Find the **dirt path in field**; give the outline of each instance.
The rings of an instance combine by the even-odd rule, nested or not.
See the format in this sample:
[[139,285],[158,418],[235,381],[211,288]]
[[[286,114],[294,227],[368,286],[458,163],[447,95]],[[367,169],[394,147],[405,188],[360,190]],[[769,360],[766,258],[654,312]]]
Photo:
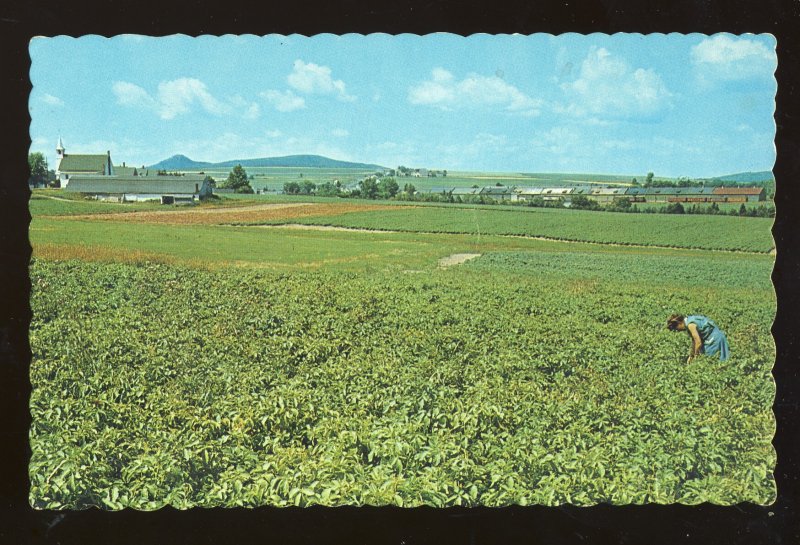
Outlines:
[[301,230],[324,231],[358,232],[373,233],[401,233],[401,231],[391,230],[379,230],[363,228],[344,227],[328,225],[302,224],[288,224],[257,225],[252,227],[271,229],[286,229]]
[[456,253],[440,259],[439,258],[438,265],[441,268],[446,268],[452,266],[461,264],[467,261],[481,256],[481,254],[475,253]]
[[30,198],[32,199],[30,200],[34,200],[34,198],[38,198],[55,200],[65,202],[79,202],[81,201],[77,201],[60,197],[45,195],[40,195],[36,194]]

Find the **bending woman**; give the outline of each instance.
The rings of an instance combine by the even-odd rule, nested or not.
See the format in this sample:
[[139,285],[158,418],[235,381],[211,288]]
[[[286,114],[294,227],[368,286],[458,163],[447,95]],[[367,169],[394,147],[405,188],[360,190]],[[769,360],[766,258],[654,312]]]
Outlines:
[[692,339],[692,349],[686,363],[690,363],[697,354],[718,355],[721,361],[728,360],[730,350],[726,336],[713,321],[703,315],[695,315],[685,316],[678,314],[674,314],[668,318],[667,326],[670,331],[687,331]]

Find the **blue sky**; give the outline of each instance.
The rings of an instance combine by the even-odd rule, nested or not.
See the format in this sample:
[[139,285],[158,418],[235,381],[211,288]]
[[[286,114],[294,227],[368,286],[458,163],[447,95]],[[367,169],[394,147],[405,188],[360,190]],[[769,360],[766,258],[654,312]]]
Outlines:
[[392,167],[401,165],[458,171],[607,173],[641,175],[707,177],[742,171],[771,170],[774,162],[775,37],[768,35],[578,35],[476,35],[466,38],[447,34],[390,36],[370,35],[171,37],[155,38],[138,36],[34,38],[30,43],[32,91],[30,97],[32,151],[41,151],[55,167],[55,147],[60,134],[68,153],[103,153],[110,149],[115,164],[151,164],[180,152],[202,162],[308,153]]

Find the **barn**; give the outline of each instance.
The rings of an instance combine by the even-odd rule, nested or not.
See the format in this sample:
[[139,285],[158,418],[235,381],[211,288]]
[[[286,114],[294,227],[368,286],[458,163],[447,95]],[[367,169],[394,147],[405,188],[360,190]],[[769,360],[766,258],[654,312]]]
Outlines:
[[204,175],[187,175],[180,176],[73,176],[65,191],[81,193],[97,199],[118,202],[129,202],[158,201],[162,204],[192,203],[212,195],[212,187]]

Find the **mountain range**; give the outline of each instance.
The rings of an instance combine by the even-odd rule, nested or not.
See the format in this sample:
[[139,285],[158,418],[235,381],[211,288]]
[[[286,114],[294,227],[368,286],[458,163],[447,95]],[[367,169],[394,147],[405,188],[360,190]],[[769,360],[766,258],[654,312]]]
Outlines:
[[327,157],[316,155],[296,155],[224,161],[215,163],[195,161],[183,155],[179,154],[149,166],[148,168],[158,170],[197,170],[219,168],[231,168],[240,164],[243,168],[256,167],[282,167],[321,168],[340,168],[374,170],[385,168],[378,165],[336,160]]

